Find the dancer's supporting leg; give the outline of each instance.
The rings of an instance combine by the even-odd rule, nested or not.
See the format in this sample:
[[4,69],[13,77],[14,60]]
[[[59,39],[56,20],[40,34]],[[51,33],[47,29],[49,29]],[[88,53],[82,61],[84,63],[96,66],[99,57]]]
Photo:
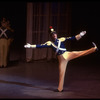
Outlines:
[[65,58],[61,55],[58,56],[59,64],[59,78],[58,91],[62,91],[63,90],[64,80],[66,69],[68,61],[65,59],[63,59]]
[[80,51],[66,52],[62,55],[58,56],[59,64],[59,79],[58,90],[59,92],[63,90],[64,81],[65,73],[68,61],[72,60],[73,59],[78,58],[78,57],[87,55],[96,51],[97,47],[93,47],[87,50]]

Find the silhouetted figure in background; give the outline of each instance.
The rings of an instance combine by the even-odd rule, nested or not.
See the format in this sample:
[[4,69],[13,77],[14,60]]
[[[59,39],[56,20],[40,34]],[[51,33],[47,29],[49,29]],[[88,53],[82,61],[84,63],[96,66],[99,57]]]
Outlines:
[[8,63],[8,58],[10,46],[13,40],[13,35],[14,31],[10,26],[10,21],[5,18],[2,18],[1,22],[0,33],[0,67],[7,67]]

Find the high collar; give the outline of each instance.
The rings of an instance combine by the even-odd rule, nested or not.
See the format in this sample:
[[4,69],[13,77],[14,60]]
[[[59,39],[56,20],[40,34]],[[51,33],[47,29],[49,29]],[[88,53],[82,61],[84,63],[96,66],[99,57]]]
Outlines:
[[55,40],[51,40],[54,42],[58,41],[57,37]]

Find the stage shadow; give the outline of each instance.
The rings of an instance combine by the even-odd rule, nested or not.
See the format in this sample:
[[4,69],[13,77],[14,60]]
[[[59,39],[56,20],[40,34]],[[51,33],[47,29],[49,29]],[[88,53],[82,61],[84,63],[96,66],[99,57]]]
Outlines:
[[55,89],[50,87],[51,88],[46,88],[45,86],[45,88],[40,86],[36,86],[32,84],[30,84],[19,82],[8,81],[4,80],[0,80],[0,83],[13,84],[22,86],[35,88],[45,90],[55,91]]

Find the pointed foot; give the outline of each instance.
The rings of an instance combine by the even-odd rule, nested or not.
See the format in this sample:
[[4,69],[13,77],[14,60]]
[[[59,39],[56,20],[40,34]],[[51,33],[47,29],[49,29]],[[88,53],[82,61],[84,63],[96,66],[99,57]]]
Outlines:
[[93,45],[96,49],[97,52],[99,50],[97,46],[94,42],[92,42]]

